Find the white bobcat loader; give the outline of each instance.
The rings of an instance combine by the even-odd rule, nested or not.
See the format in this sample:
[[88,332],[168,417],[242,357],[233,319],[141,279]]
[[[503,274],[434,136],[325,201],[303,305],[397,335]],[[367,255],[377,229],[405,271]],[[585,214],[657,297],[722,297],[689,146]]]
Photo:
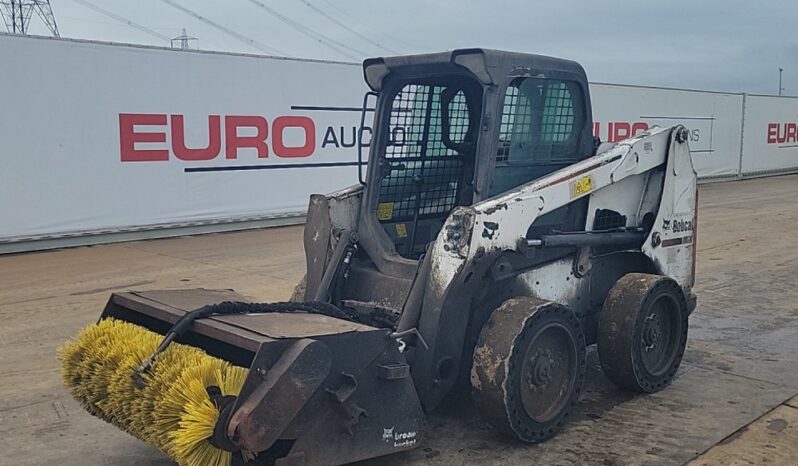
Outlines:
[[[567,421],[584,385],[586,346],[596,344],[604,373],[620,387],[651,393],[667,387],[679,368],[687,339],[688,317],[697,303],[693,294],[697,203],[696,180],[684,127],[655,128],[609,147],[594,140],[588,84],[583,68],[575,62],[542,56],[477,49],[431,54],[365,60],[364,77],[371,91],[364,100],[364,116],[373,110],[373,135],[359,184],[336,193],[311,197],[304,238],[308,273],[290,303],[258,304],[228,291],[197,290],[114,293],[102,316],[130,322],[167,336],[162,347],[174,339],[249,370],[240,393],[217,403],[220,414],[209,443],[232,453],[233,462],[292,464],[341,464],[416,447],[424,441],[424,411],[432,411],[458,383],[470,384],[474,401],[484,419],[500,431],[524,442],[541,442],[555,435]],[[137,371],[147,371],[160,360],[151,357]]]

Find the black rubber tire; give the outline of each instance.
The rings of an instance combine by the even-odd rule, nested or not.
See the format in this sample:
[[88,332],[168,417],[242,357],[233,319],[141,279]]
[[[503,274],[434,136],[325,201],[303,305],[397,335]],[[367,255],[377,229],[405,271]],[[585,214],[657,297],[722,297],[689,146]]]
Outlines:
[[[493,312],[481,331],[478,343],[474,351],[471,381],[473,398],[482,418],[499,431],[524,442],[535,443],[545,441],[558,433],[567,421],[582,391],[585,375],[585,336],[579,320],[570,309],[559,304],[530,297],[508,299]],[[549,404],[535,403],[552,395],[554,403]],[[535,378],[540,374],[541,360],[544,367],[542,381]]]
[[[645,393],[654,393],[668,386],[676,375],[685,351],[688,329],[688,308],[684,292],[673,279],[663,276],[639,273],[630,273],[620,278],[609,292],[599,317],[597,346],[601,365],[607,377],[619,387]],[[668,322],[664,326],[659,322]]]

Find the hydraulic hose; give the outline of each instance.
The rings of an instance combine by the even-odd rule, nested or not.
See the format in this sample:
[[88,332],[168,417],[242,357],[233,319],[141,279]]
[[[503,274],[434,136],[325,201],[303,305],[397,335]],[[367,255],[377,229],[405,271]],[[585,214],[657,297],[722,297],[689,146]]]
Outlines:
[[232,301],[227,301],[219,303],[207,305],[186,313],[175,323],[165,335],[158,347],[152,355],[146,359],[136,368],[132,377],[137,386],[143,388],[145,384],[142,374],[147,371],[154,363],[158,355],[164,351],[176,339],[184,336],[196,320],[219,315],[304,312],[324,315],[335,318],[352,321],[357,321],[357,313],[345,311],[330,303],[318,301],[300,302],[253,303]]

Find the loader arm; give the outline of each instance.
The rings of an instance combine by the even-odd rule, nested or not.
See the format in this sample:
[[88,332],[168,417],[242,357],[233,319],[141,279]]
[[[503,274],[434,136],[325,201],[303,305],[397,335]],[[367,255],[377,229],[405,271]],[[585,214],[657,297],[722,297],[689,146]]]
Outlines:
[[472,239],[469,249],[478,248],[512,250],[517,248],[518,240],[525,237],[530,226],[537,218],[631,176],[645,173],[665,163],[667,159],[671,128],[657,128],[622,142],[612,149],[595,157],[590,158],[516,189],[473,206],[475,234]]
[[527,231],[538,217],[635,175],[645,174],[667,163],[664,185],[659,193],[660,202],[653,228],[648,233],[642,251],[658,265],[659,272],[672,277],[685,288],[693,285],[692,269],[687,269],[683,266],[692,262],[692,244],[686,243],[682,251],[689,260],[682,261],[660,253],[673,243],[667,242],[661,247],[663,236],[663,220],[681,216],[691,221],[694,217],[696,193],[696,176],[682,125],[668,128],[656,128],[624,141],[609,151],[566,168],[520,188],[474,206],[474,230],[469,251],[476,251],[483,248],[486,253],[495,250],[523,250],[523,246],[541,245],[533,239],[526,239]]

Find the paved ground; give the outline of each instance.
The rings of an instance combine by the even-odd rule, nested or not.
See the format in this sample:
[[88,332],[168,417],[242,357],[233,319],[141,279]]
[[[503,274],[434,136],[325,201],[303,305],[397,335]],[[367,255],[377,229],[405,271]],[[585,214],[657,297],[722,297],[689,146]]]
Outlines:
[[765,414],[761,418],[739,430],[689,464],[690,466],[728,465],[732,464],[747,465],[757,465],[772,464],[793,465],[798,462],[798,399],[790,401]]
[[[613,388],[600,372],[595,352],[590,354],[590,382],[575,420],[558,438],[539,446],[519,445],[502,439],[483,425],[467,402],[453,400],[430,418],[430,432],[424,448],[372,464],[681,464],[695,459],[698,464],[795,464],[798,444],[798,400],[787,401],[798,393],[798,279],[798,251],[793,244],[798,223],[798,175],[701,186],[698,279],[699,306],[693,317],[685,362],[673,386],[653,396],[636,396]],[[61,342],[95,319],[111,291],[130,289],[197,287],[231,288],[260,300],[285,299],[304,269],[300,227],[284,228],[100,246],[0,257],[0,464],[19,465],[138,464],[152,466],[170,464],[158,452],[82,412],[61,386],[55,351]]]

